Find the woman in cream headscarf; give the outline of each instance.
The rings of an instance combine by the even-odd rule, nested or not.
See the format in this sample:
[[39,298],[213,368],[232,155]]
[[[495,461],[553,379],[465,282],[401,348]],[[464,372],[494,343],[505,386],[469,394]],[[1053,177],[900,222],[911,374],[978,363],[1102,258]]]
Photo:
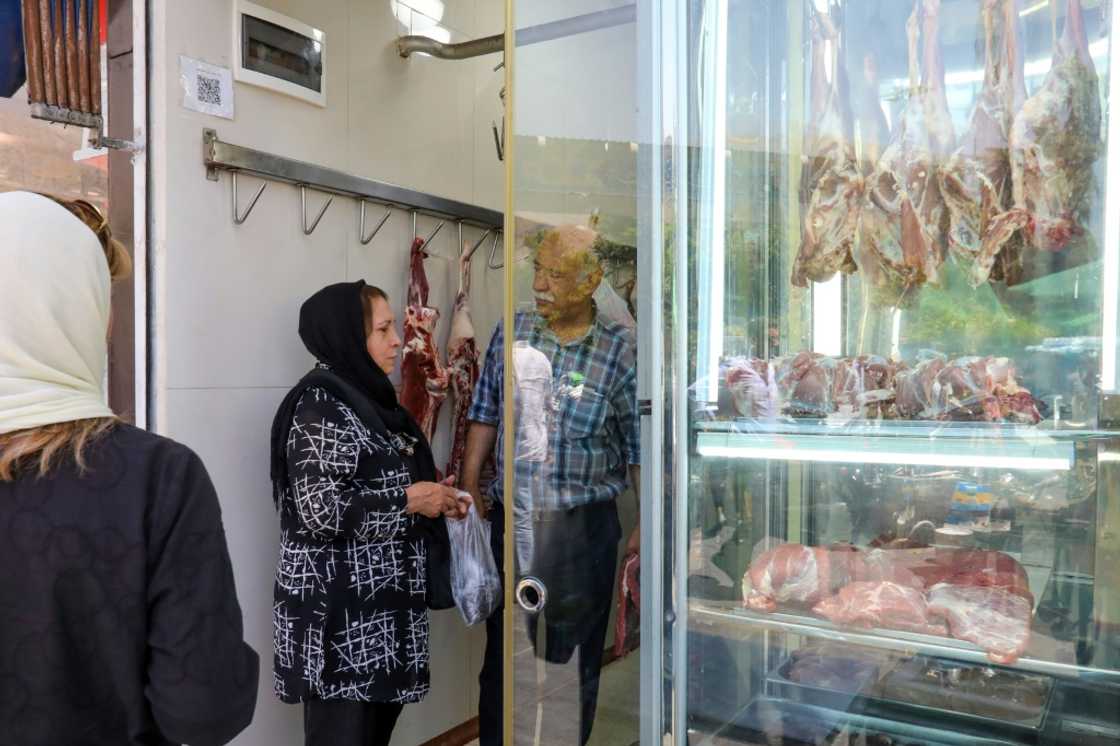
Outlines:
[[242,641],[242,627],[216,494],[199,458],[184,446],[119,422],[106,404],[104,386],[111,282],[128,273],[130,261],[97,209],[85,202],[67,202],[25,192],[0,193],[0,567],[0,730],[6,742],[22,744],[225,744],[250,722],[255,704],[258,667],[257,655]]

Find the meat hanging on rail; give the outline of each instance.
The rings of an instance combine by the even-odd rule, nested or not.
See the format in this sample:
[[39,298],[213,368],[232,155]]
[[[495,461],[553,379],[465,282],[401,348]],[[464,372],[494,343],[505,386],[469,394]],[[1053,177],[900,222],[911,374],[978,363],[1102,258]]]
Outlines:
[[801,172],[800,198],[803,215],[800,250],[794,264],[791,281],[795,286],[808,287],[808,280],[822,282],[831,279],[837,272],[852,273],[857,269],[852,254],[856,238],[863,191],[863,177],[856,161],[849,94],[839,48],[839,34],[827,13],[815,12],[812,19],[813,27],[810,113],[806,135],[806,152]]
[[[937,180],[937,168],[950,155],[955,138],[944,86],[944,69],[939,40],[940,0],[918,0],[906,26],[910,88],[909,97],[899,125],[870,178],[860,222],[860,239],[855,259],[877,305],[902,306],[912,303],[921,285],[939,282],[944,252],[944,239],[948,218]],[[922,64],[918,60],[919,27],[922,39]]]
[[[465,455],[467,435],[469,427],[468,414],[476,384],[480,376],[479,353],[470,307],[471,263],[472,251],[466,249],[460,257],[460,277],[459,290],[454,307],[448,344],[447,368],[453,400],[452,439],[450,459],[445,474],[460,476]],[[492,474],[494,470],[491,456],[483,469],[485,482],[487,473]]]
[[[1089,50],[1080,0],[1067,0],[1065,25],[1062,36],[1055,42],[1051,66],[1042,85],[1025,103],[1012,124],[1009,141],[1014,207],[996,217],[983,239],[983,254],[993,256],[1014,247],[1011,239],[1022,232],[1022,253],[1066,252],[1075,238],[1083,234],[1095,163],[1101,148],[1100,136],[1101,112],[1097,74]],[[1015,267],[1029,258],[1011,256],[1008,284],[1016,284]]]
[[972,112],[968,128],[955,152],[939,171],[940,186],[951,219],[948,237],[950,252],[967,268],[970,284],[977,287],[990,279],[1004,279],[1004,267],[996,264],[997,254],[1003,247],[983,240],[997,216],[1010,208],[1013,203],[1011,168],[1008,146],[1013,119],[1022,107],[1026,97],[1023,64],[1016,31],[1017,12],[1015,0],[984,0],[982,11],[985,53],[985,68],[983,86]]
[[410,412],[430,442],[434,434],[439,410],[448,393],[449,383],[449,371],[441,362],[439,352],[434,341],[434,331],[440,315],[438,309],[428,306],[429,286],[423,263],[427,255],[424,251],[425,241],[418,237],[411,243],[410,278],[405,315],[401,370],[402,378],[401,404]]

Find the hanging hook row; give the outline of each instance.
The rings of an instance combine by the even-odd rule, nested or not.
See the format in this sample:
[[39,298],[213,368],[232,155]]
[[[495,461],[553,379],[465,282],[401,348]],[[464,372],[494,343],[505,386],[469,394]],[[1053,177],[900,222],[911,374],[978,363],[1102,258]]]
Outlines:
[[268,185],[269,181],[264,181],[261,185],[243,213],[240,213],[238,197],[238,171],[231,171],[232,185],[232,199],[233,217],[235,225],[241,225],[246,221],[258,202]]
[[368,245],[382,228],[391,216],[392,212],[392,207],[387,207],[385,215],[380,220],[371,233],[367,237],[365,233],[367,200],[360,199],[360,212],[359,241],[361,245]]
[[[241,209],[239,197],[238,171],[231,170],[231,202],[233,222],[239,226],[246,222],[271,182],[263,181],[245,208]],[[372,202],[358,196],[360,209],[359,214],[359,240],[362,245],[369,245],[389,220],[395,207],[391,205],[384,205],[386,212],[367,235],[366,231],[367,219],[367,208]],[[301,205],[302,230],[306,236],[312,235],[333,203],[334,196],[329,196],[313,220],[308,223],[307,191],[315,188],[305,184],[299,184]],[[493,269],[501,269],[502,265],[494,266],[497,240],[501,233],[500,228],[496,234],[495,229],[478,226],[484,229],[484,233],[466,253],[468,257],[472,256],[489,236],[494,235],[494,244],[491,248],[489,266]],[[426,250],[448,221],[441,220],[423,242],[421,250]],[[456,222],[458,228],[460,252],[464,251],[462,238],[463,220],[459,218]],[[417,223],[418,211],[412,208],[413,236],[417,235]]]
[[308,187],[305,185],[300,185],[302,224],[304,235],[311,236],[319,224],[327,210],[333,202],[333,196],[327,200],[310,226],[308,226],[307,217],[307,191]]

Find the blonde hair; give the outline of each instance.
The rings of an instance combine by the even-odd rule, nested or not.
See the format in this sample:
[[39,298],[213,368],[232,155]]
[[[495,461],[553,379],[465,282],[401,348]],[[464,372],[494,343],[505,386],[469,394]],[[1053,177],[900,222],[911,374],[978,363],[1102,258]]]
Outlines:
[[[68,456],[82,472],[86,467],[85,455],[87,447],[119,423],[115,417],[78,420],[52,424],[36,428],[0,434],[0,482],[12,482],[21,471],[32,469],[41,477],[46,476],[59,461]],[[124,279],[131,274],[132,262],[127,250],[112,234],[107,219],[97,207],[84,200],[67,200],[44,194],[43,196],[57,203],[75,216],[95,234],[101,243],[112,281]]]

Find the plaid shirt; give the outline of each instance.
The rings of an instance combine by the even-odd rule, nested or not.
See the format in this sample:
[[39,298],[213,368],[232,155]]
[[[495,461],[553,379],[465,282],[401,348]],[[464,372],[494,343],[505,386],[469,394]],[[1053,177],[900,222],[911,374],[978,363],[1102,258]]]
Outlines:
[[[550,423],[547,461],[539,462],[520,460],[516,462],[515,483],[519,491],[532,482],[538,486],[532,488],[534,509],[563,509],[614,499],[624,491],[628,483],[628,465],[640,464],[640,427],[636,398],[636,343],[630,329],[604,321],[598,317],[583,339],[565,344],[560,342],[537,313],[519,313],[515,320],[516,339],[541,352],[551,362],[553,382],[553,410]],[[498,427],[497,460],[498,474],[490,489],[491,496],[501,500],[505,428],[502,422],[504,357],[502,324],[498,325],[490,342],[468,419]]]

